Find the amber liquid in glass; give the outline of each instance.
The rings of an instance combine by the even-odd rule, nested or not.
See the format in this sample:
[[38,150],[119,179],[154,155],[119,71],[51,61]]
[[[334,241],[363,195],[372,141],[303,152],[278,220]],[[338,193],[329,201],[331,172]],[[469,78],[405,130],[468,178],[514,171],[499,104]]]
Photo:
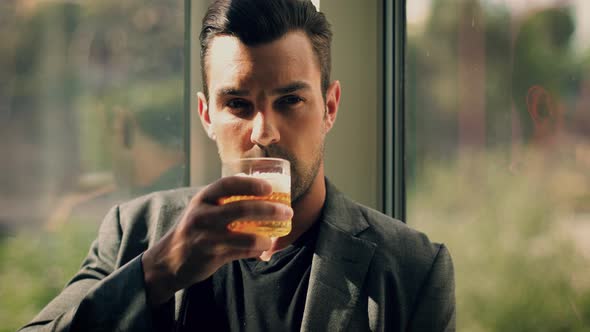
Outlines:
[[[252,220],[245,220],[235,221],[229,224],[228,228],[232,231],[249,233],[253,233],[270,237],[281,237],[290,233],[291,229],[291,219],[287,220],[260,221]],[[245,200],[262,200],[281,203],[290,206],[291,201],[291,197],[290,193],[280,192],[274,192],[266,196],[252,196],[248,195],[232,196],[221,199],[219,204],[227,204],[233,202]]]

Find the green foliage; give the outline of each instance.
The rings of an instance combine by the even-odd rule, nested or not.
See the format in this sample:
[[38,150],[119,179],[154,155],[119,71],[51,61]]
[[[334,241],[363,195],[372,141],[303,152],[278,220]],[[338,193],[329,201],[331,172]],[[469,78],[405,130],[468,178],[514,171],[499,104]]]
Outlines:
[[[470,152],[459,161],[445,163],[432,161],[414,184],[408,198],[409,224],[427,233],[433,240],[445,243],[450,249],[455,264],[458,331],[590,331],[590,269],[590,258],[582,240],[576,239],[573,234],[582,230],[584,212],[573,205],[571,195],[563,195],[556,188],[564,184],[559,181],[561,172],[569,173],[576,172],[562,163],[560,168],[551,168],[559,163],[552,163],[545,168],[533,158],[528,159],[529,168],[524,172],[511,173],[496,157],[503,154]],[[576,216],[582,216],[582,221],[576,221]]]
[[70,223],[53,232],[45,232],[37,230],[23,230],[14,236],[0,238],[0,323],[0,332],[15,330],[29,321],[52,299],[62,290],[66,283],[78,269],[90,246],[92,240],[96,235],[97,228],[95,224],[82,221]]

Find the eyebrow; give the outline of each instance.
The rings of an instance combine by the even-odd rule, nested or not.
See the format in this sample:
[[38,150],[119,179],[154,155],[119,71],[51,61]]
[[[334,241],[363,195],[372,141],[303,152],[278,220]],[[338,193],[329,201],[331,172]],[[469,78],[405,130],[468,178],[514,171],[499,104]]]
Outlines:
[[295,92],[299,90],[307,90],[311,89],[310,85],[308,83],[301,81],[297,81],[282,87],[277,88],[273,90],[272,94],[275,95],[287,94]]
[[219,97],[230,96],[237,96],[241,97],[249,95],[249,91],[247,90],[241,90],[236,88],[230,87],[222,87],[224,88],[220,88],[217,92],[217,96]]
[[[308,83],[301,81],[296,81],[285,86],[277,88],[272,90],[272,95],[279,95],[292,93],[301,90],[308,90],[312,88]],[[249,90],[232,87],[223,87],[218,90],[216,94],[220,98],[227,96],[233,96],[242,97],[247,96],[251,93]]]

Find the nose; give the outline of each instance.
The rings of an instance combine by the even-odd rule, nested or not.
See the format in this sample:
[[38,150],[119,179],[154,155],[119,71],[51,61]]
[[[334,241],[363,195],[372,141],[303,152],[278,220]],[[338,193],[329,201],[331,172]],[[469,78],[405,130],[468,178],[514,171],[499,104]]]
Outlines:
[[280,134],[272,115],[265,112],[257,112],[253,120],[253,125],[251,135],[251,142],[258,145],[263,146],[267,146],[279,142],[280,138]]

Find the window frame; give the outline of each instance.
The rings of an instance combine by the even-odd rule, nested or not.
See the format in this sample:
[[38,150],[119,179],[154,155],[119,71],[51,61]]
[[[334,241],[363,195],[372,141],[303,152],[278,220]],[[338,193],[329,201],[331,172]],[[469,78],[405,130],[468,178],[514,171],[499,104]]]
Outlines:
[[383,112],[382,116],[383,144],[383,177],[382,182],[383,212],[406,223],[405,151],[405,136],[404,81],[406,30],[406,16],[405,12],[406,0],[383,0],[383,66],[384,70],[383,81]]
[[184,0],[184,23],[185,27],[184,36],[184,81],[183,102],[184,120],[183,133],[186,164],[184,177],[185,181],[185,186],[190,186],[191,176],[191,167],[190,163],[191,159],[191,81],[191,74],[192,70],[191,63],[191,49],[192,45],[191,40],[191,12],[192,14],[191,0]]

